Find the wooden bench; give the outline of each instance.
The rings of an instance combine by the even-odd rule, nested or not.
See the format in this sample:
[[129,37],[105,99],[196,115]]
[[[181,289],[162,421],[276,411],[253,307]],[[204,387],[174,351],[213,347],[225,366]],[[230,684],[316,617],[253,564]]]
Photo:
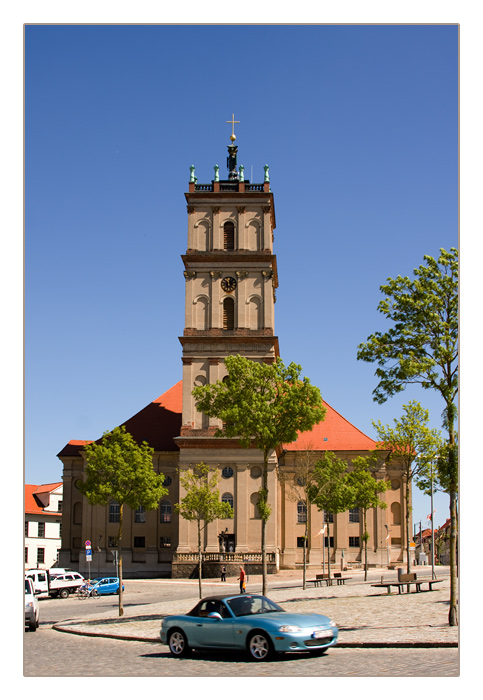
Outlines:
[[328,587],[329,586],[333,585],[334,580],[338,585],[345,585],[345,580],[350,580],[351,577],[342,577],[341,574],[334,574],[334,577],[330,578],[328,574],[317,574],[315,579],[307,581],[309,583],[313,583],[315,587],[321,586],[325,583]]
[[428,591],[432,591],[434,584],[442,582],[443,579],[414,579],[407,581],[399,581],[383,582],[375,584],[371,584],[372,587],[379,587],[387,589],[387,594],[391,594],[391,587],[397,587],[398,591],[400,595],[406,586],[409,594],[411,586],[415,586],[417,593],[421,592],[423,584],[428,584]]

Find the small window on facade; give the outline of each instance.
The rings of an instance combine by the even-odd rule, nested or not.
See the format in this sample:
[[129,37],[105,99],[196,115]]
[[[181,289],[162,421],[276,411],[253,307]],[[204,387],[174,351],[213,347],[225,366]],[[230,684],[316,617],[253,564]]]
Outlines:
[[145,512],[144,507],[140,506],[136,509],[135,513],[135,517],[134,519],[135,523],[145,523]]
[[25,521],[25,536],[28,537],[29,531],[29,525],[28,521]]
[[324,522],[333,523],[333,514],[328,512],[324,511]]
[[230,297],[226,297],[223,302],[223,329],[228,330],[234,330],[234,300]]
[[230,221],[226,221],[224,225],[224,250],[234,250],[235,234],[234,227],[234,223]]
[[108,546],[109,548],[113,548],[118,546],[118,538],[114,536],[109,536],[108,539]]
[[145,546],[145,537],[134,537],[134,548],[144,548]]
[[45,553],[45,549],[43,548],[37,548],[37,563],[39,564],[44,563]]
[[360,547],[360,540],[359,536],[355,536],[353,537],[349,537],[349,547]]
[[62,500],[60,500],[59,499],[57,508],[58,512],[62,512],[63,504]]
[[165,478],[163,484],[165,487],[169,487],[170,486],[172,482],[172,478],[169,476],[165,476]]
[[327,549],[327,547],[333,548],[334,546],[334,537],[332,536],[331,535],[330,540],[330,546],[328,541],[329,538],[327,537],[324,538],[324,545]]
[[161,502],[160,509],[160,523],[171,523],[171,516],[172,512],[171,507],[171,503],[165,500]]
[[109,504],[109,522],[114,523],[119,523],[120,519],[120,507],[118,503],[112,500]]
[[160,548],[170,548],[171,546],[171,538],[169,537],[160,537]]
[[307,509],[306,505],[303,501],[299,501],[297,504],[297,522],[300,523],[306,523],[307,521]]
[[303,548],[304,546],[304,542],[306,542],[306,538],[304,537],[297,537],[297,548]]
[[224,493],[221,499],[222,503],[228,503],[232,508],[232,510],[234,506],[234,502],[233,495],[230,493]]
[[28,547],[25,547],[25,563],[28,563]]
[[41,538],[45,537],[45,523],[41,522],[39,522],[38,525],[38,537],[42,537]]
[[349,522],[359,522],[359,508],[355,507],[357,508],[350,509],[349,512]]
[[233,469],[230,467],[225,467],[222,471],[222,477],[226,479],[231,478],[233,475]]

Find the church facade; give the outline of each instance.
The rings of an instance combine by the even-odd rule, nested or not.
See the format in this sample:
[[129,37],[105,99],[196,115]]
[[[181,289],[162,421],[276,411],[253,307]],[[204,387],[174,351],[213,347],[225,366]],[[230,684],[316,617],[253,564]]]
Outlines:
[[[206,575],[218,575],[221,561],[235,568],[243,561],[255,572],[261,560],[261,519],[257,511],[258,490],[261,486],[263,456],[259,450],[242,448],[237,441],[214,437],[220,422],[198,412],[192,394],[193,388],[225,378],[224,358],[238,354],[258,362],[272,363],[280,354],[274,316],[278,273],[274,250],[275,212],[267,165],[262,183],[245,181],[243,166],[237,166],[237,148],[233,132],[227,158],[228,178],[220,181],[218,165],[212,182],[199,185],[192,165],[187,200],[188,236],[186,252],[183,256],[185,283],[185,324],[182,338],[182,379],[157,399],[123,423],[137,441],[146,440],[154,449],[154,470],[165,475],[169,493],[153,512],[125,510],[123,525],[123,570],[126,577],[191,576],[196,566],[197,546],[196,525],[181,518],[173,507],[184,496],[177,473],[203,462],[218,470],[220,497],[234,508],[234,518],[212,522],[204,529]],[[306,526],[308,534],[306,549],[308,566],[319,569],[329,556],[335,565],[359,565],[363,560],[362,515],[356,510],[335,515],[320,513],[315,506],[305,507],[300,489],[304,465],[330,451],[347,461],[376,449],[376,443],[324,402],[327,411],[325,420],[308,433],[300,434],[294,443],[282,446],[270,456],[268,479],[269,504],[273,510],[267,525],[267,551],[269,572],[302,566]],[[91,506],[76,487],[84,473],[84,441],[71,440],[58,455],[63,464],[64,511],[60,565],[86,571],[85,540],[93,543],[92,573],[112,573],[119,515],[117,504]],[[391,489],[382,494],[388,508],[370,510],[368,518],[370,567],[401,563],[405,556],[404,510],[405,482],[402,471],[382,453],[377,478],[391,481]],[[330,540],[321,532],[325,522],[329,524]]]

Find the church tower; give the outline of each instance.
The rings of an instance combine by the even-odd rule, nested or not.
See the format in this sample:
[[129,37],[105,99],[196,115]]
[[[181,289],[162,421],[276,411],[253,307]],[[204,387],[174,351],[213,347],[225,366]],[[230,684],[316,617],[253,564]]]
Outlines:
[[[220,179],[220,166],[214,166],[214,179],[209,183],[200,185],[192,165],[188,192],[186,196],[188,216],[188,242],[186,254],[182,256],[186,283],[185,302],[185,329],[181,338],[183,371],[182,427],[176,442],[180,450],[180,466],[188,468],[202,461],[220,469],[220,492],[232,497],[235,512],[234,521],[227,524],[230,549],[245,551],[248,546],[247,522],[250,518],[250,489],[256,493],[261,484],[256,486],[258,467],[253,469],[252,457],[259,464],[262,455],[251,455],[247,464],[248,451],[240,448],[237,441],[213,437],[221,422],[198,413],[192,394],[193,387],[222,380],[226,374],[224,359],[230,355],[241,355],[255,361],[271,363],[279,356],[278,339],[274,333],[274,314],[275,292],[278,284],[276,258],[273,252],[275,221],[273,195],[270,189],[268,166],[264,167],[264,181],[256,184],[245,179],[243,165],[238,166],[233,117],[231,143],[228,147],[227,179]],[[180,532],[178,551],[189,551],[188,534]],[[211,536],[206,548],[218,551],[219,541]],[[259,548],[259,537],[254,537],[253,547]],[[189,526],[185,521],[180,521],[180,530]],[[248,469],[251,478],[244,474]],[[250,479],[245,488],[243,482]]]

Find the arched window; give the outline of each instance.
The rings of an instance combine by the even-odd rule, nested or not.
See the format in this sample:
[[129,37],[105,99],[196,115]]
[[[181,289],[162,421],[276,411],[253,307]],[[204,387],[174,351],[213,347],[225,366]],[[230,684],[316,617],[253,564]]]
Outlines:
[[306,503],[300,500],[297,504],[297,522],[300,523],[306,523],[307,521],[307,510]]
[[82,523],[82,518],[83,512],[82,503],[79,502],[74,504],[73,515],[73,524],[77,525],[81,525]]
[[226,221],[224,225],[224,250],[234,250],[235,246],[235,236],[234,223],[230,221]]
[[398,502],[394,502],[391,506],[392,522],[392,524],[401,524],[401,508],[399,503]]
[[233,494],[226,492],[228,493],[223,493],[222,497],[221,498],[222,503],[228,503],[232,508],[233,510],[234,504]]
[[171,515],[172,511],[171,508],[171,504],[168,500],[163,500],[160,505],[160,523],[171,523]]
[[230,297],[226,297],[223,302],[223,329],[228,330],[234,330],[234,322],[235,318],[234,309],[234,300]]
[[195,309],[195,325],[196,329],[200,330],[204,330],[208,329],[209,325],[209,303],[207,297],[200,297],[196,300]]
[[260,298],[254,296],[249,299],[248,310],[248,324],[250,329],[255,330],[260,330],[262,327],[262,306]]
[[250,517],[253,519],[260,519],[261,517],[259,512],[258,505],[259,496],[258,492],[256,492],[251,495],[250,500],[251,507],[250,511]]

